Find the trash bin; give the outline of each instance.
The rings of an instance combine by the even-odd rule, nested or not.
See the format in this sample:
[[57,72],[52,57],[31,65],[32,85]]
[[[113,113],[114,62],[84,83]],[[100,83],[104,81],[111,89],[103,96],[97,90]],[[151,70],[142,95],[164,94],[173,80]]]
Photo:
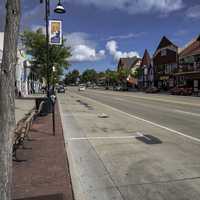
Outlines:
[[36,108],[38,111],[40,103],[43,101],[44,101],[44,103],[41,110],[41,115],[45,116],[46,115],[50,113],[52,113],[53,107],[52,103],[51,98],[46,97],[42,97],[40,98],[36,98],[35,101]]

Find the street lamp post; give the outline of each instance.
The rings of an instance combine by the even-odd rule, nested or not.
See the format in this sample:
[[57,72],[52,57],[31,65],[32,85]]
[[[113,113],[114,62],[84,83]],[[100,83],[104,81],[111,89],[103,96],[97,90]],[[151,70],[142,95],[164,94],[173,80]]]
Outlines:
[[[46,29],[46,67],[47,83],[47,97],[50,97],[50,77],[49,60],[49,24],[50,8],[50,0],[45,0],[45,13]],[[55,9],[54,8],[54,12],[60,14],[64,14],[66,12],[62,4],[61,5],[61,1],[59,0],[57,5]],[[40,3],[43,3],[44,0],[40,0]]]
[[[53,135],[55,135],[55,111],[54,106],[55,102],[53,101],[52,100],[50,96],[50,74],[49,57],[49,25],[50,7],[50,0],[44,0],[40,0],[40,3],[43,3],[45,1],[45,13],[46,31],[46,66],[47,90],[47,94],[48,102],[52,102],[52,113],[53,131]],[[64,14],[66,12],[60,0],[59,0],[57,5],[55,9],[54,8],[54,12],[60,14]],[[54,95],[54,90],[53,93]]]

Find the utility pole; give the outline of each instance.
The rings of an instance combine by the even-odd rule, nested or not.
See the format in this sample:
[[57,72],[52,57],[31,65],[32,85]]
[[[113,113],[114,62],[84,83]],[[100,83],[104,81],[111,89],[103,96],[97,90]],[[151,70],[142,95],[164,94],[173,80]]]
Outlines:
[[12,173],[12,140],[14,132],[15,124],[15,67],[17,63],[17,44],[19,31],[20,17],[20,0],[6,0],[6,21],[4,35],[4,45],[2,63],[0,69],[0,200],[11,200],[11,195]]

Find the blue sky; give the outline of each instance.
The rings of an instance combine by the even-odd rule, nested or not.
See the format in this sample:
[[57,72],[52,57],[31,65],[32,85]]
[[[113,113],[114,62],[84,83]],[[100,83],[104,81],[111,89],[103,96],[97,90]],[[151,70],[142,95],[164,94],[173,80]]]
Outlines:
[[[50,0],[51,4],[51,18],[63,19],[63,26],[64,36],[67,40],[66,45],[71,46],[72,52],[71,65],[71,69],[76,68],[82,71],[87,68],[95,68],[98,72],[108,68],[115,69],[119,57],[128,57],[136,55],[141,57],[146,47],[152,56],[162,36],[165,35],[177,45],[181,47],[195,37],[200,33],[200,1],[198,0],[110,0],[61,0],[67,12],[61,16],[53,14],[53,10],[58,0]],[[28,28],[35,30],[39,27],[44,27],[45,23],[44,18],[44,5],[40,4],[38,0],[22,0],[22,14],[21,29]],[[6,0],[0,0],[0,14],[3,15],[3,7]],[[0,15],[0,29],[2,31],[3,18]]]

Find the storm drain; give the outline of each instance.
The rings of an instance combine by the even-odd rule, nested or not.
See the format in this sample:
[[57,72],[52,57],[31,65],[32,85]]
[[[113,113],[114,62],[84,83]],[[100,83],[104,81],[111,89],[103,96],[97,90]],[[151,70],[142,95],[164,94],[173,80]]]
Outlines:
[[155,144],[161,144],[162,142],[160,139],[154,136],[147,134],[138,134],[140,135],[136,136],[136,139],[146,144],[152,145]]
[[92,109],[94,108],[87,103],[80,100],[78,100],[76,101],[90,110],[94,110]]

